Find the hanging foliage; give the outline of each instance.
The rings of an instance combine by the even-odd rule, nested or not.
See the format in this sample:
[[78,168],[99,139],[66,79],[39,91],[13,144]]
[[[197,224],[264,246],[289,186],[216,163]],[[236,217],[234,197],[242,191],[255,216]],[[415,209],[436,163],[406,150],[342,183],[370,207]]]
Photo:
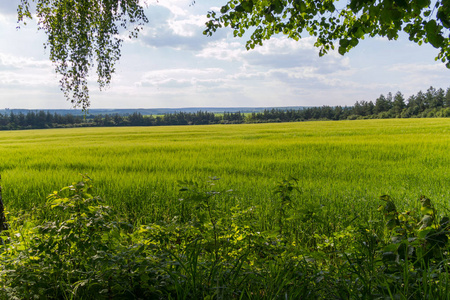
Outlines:
[[138,0],[21,0],[18,10],[18,21],[25,23],[25,19],[33,16],[30,4],[35,6],[39,29],[44,31],[49,36],[45,46],[50,52],[50,59],[54,63],[56,73],[61,75],[60,86],[66,98],[76,107],[82,107],[85,111],[90,105],[89,97],[88,78],[91,68],[95,67],[98,77],[97,81],[101,89],[109,85],[115,69],[115,64],[121,56],[120,50],[124,37],[135,38],[142,27],[148,20]]
[[315,44],[320,50],[321,56],[337,46],[338,52],[343,55],[358,44],[360,40],[367,36],[372,37],[379,36],[396,40],[401,32],[406,33],[411,41],[418,44],[429,43],[440,51],[436,59],[441,60],[450,69],[450,0],[350,0],[345,3],[340,3],[334,0],[231,0],[220,8],[220,12],[212,11],[208,13],[209,20],[204,34],[211,35],[218,29],[222,27],[231,27],[234,31],[234,36],[242,37],[247,31],[251,35],[247,42],[247,49],[251,49],[278,34],[283,34],[297,41],[307,34],[316,38]]

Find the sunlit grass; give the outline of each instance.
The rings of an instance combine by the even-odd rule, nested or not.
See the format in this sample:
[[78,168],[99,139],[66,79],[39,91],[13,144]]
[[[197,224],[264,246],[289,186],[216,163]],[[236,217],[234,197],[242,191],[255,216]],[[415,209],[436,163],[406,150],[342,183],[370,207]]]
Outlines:
[[95,180],[99,195],[133,221],[152,221],[171,217],[179,198],[177,180],[190,179],[206,180],[210,176],[221,177],[220,185],[235,190],[235,196],[223,205],[225,209],[239,202],[242,206],[259,205],[270,215],[272,192],[275,182],[288,176],[298,177],[301,191],[295,199],[299,205],[305,201],[324,204],[337,213],[354,210],[368,218],[378,205],[378,197],[383,194],[391,194],[401,206],[416,200],[423,193],[436,203],[447,204],[450,194],[450,119],[404,119],[398,120],[379,120],[232,125],[61,129],[0,132],[0,169],[5,203],[10,210],[27,209],[44,201],[47,194],[79,178],[78,173],[87,173]]

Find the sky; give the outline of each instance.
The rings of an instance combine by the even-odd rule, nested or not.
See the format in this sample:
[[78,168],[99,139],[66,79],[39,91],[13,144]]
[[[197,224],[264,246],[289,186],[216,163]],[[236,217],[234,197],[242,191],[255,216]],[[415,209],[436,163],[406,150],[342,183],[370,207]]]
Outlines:
[[[342,105],[352,106],[356,101],[374,101],[382,94],[401,92],[407,98],[421,90],[425,91],[431,86],[445,89],[450,87],[450,71],[440,62],[435,61],[438,50],[427,44],[420,46],[403,37],[396,41],[390,41],[384,38],[367,38],[343,57],[335,51],[319,58],[317,47],[313,47],[314,39],[306,36],[299,41],[290,40],[281,35],[273,37],[261,46],[247,52],[244,38],[234,38],[230,29],[222,29],[211,37],[203,36],[207,11],[218,10],[227,0],[197,0],[194,6],[191,0],[147,0],[148,5],[145,10],[149,20],[138,39],[125,40],[122,50],[122,56],[109,88],[99,91],[94,73],[89,79],[91,108],[173,108],[196,107],[264,107]],[[49,59],[49,53],[44,48],[46,37],[42,31],[38,31],[35,20],[27,21],[27,25],[18,29],[16,10],[19,0],[0,0],[0,108],[47,109],[67,109],[72,107],[59,89],[59,80]]]

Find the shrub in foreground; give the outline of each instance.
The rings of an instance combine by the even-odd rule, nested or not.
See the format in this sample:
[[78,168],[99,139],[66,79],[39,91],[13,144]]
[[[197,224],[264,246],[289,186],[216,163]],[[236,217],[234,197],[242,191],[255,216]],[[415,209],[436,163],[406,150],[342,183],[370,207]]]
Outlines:
[[381,197],[385,204],[379,208],[385,218],[380,228],[371,228],[351,221],[314,231],[324,219],[319,207],[294,207],[291,203],[292,194],[297,191],[295,179],[291,178],[278,183],[274,192],[278,200],[274,225],[270,230],[260,231],[253,226],[254,207],[244,209],[236,205],[229,213],[223,213],[217,204],[221,196],[230,191],[216,189],[216,177],[205,183],[181,182],[180,210],[172,220],[138,227],[123,222],[93,191],[92,181],[86,175],[81,181],[50,195],[46,207],[14,218],[9,216],[10,229],[1,233],[3,242],[0,248],[1,269],[0,299],[246,299],[444,299],[449,294],[448,259],[448,217],[438,215],[430,200],[423,197],[419,211],[398,212],[393,201],[387,196]]

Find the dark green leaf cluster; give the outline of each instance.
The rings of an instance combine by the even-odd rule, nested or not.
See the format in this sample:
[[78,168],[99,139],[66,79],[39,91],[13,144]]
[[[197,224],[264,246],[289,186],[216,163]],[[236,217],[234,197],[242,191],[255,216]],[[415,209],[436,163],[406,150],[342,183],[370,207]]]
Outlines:
[[438,279],[442,272],[449,272],[444,264],[448,261],[448,246],[450,223],[449,218],[444,215],[437,215],[437,212],[430,199],[424,196],[420,196],[420,212],[412,210],[403,212],[398,211],[395,204],[389,196],[385,195],[380,198],[386,203],[379,207],[379,211],[383,213],[385,221],[385,228],[387,241],[384,247],[380,250],[383,266],[381,269],[386,276],[387,285],[393,286],[393,281],[400,281],[405,288],[411,294],[420,295],[424,287],[420,285],[420,280],[428,277]]
[[379,36],[386,37],[391,40],[398,38],[400,32],[404,32],[408,35],[410,40],[418,44],[429,43],[441,51],[436,58],[440,60],[450,69],[450,0],[438,0],[433,3],[429,0],[351,0],[344,4],[331,0],[318,1],[312,0],[231,0],[217,12],[213,11],[208,13],[209,20],[204,34],[211,35],[218,29],[222,27],[232,27],[235,36],[242,37],[247,31],[252,33],[247,43],[247,49],[251,49],[278,34],[283,34],[295,40],[299,40],[303,35],[308,34],[316,38],[315,46],[320,48],[320,56],[334,48],[338,40],[338,52],[343,55],[358,44],[366,36],[372,37]]
[[120,57],[120,49],[123,39],[121,29],[129,30],[129,37],[136,37],[143,24],[148,21],[138,0],[57,0],[21,0],[21,4],[18,8],[18,18],[21,23],[26,18],[31,18],[30,2],[36,2],[36,16],[38,20],[39,28],[47,34],[48,39],[45,45],[50,51],[50,60],[55,64],[55,72],[61,75],[60,84],[66,98],[71,101],[74,107],[82,107],[85,111],[90,105],[89,98],[88,77],[91,68],[95,65],[100,89],[110,84],[111,76],[115,70],[115,64]]
[[132,242],[132,225],[114,220],[111,209],[97,196],[93,196],[93,185],[89,177],[84,176],[82,180],[49,195],[46,209],[38,209],[13,220],[10,230],[2,232],[4,243],[0,244],[1,269],[0,273],[1,279],[0,298],[5,299],[144,299],[156,298],[164,288],[164,278],[157,267],[159,259],[145,252],[146,245]]
[[[289,177],[277,183],[273,192],[267,199],[276,209],[267,213],[254,206],[243,209],[238,203],[225,211],[226,203],[235,197],[235,192],[219,188],[218,179],[214,177],[204,183],[192,180],[181,181],[179,206],[170,219],[147,225],[134,225],[122,222],[95,192],[91,179],[85,175],[82,180],[49,195],[46,209],[36,209],[16,218],[9,215],[10,228],[1,232],[0,255],[0,299],[287,299],[446,299],[450,291],[448,230],[449,218],[440,215],[427,197],[420,198],[420,212],[410,211],[399,213],[392,199],[387,196],[381,197],[385,204],[378,209],[384,214],[384,223],[374,219],[369,222],[355,222],[361,214],[337,215],[322,203],[305,203],[297,179]],[[257,225],[262,214],[266,220],[264,226]]]

